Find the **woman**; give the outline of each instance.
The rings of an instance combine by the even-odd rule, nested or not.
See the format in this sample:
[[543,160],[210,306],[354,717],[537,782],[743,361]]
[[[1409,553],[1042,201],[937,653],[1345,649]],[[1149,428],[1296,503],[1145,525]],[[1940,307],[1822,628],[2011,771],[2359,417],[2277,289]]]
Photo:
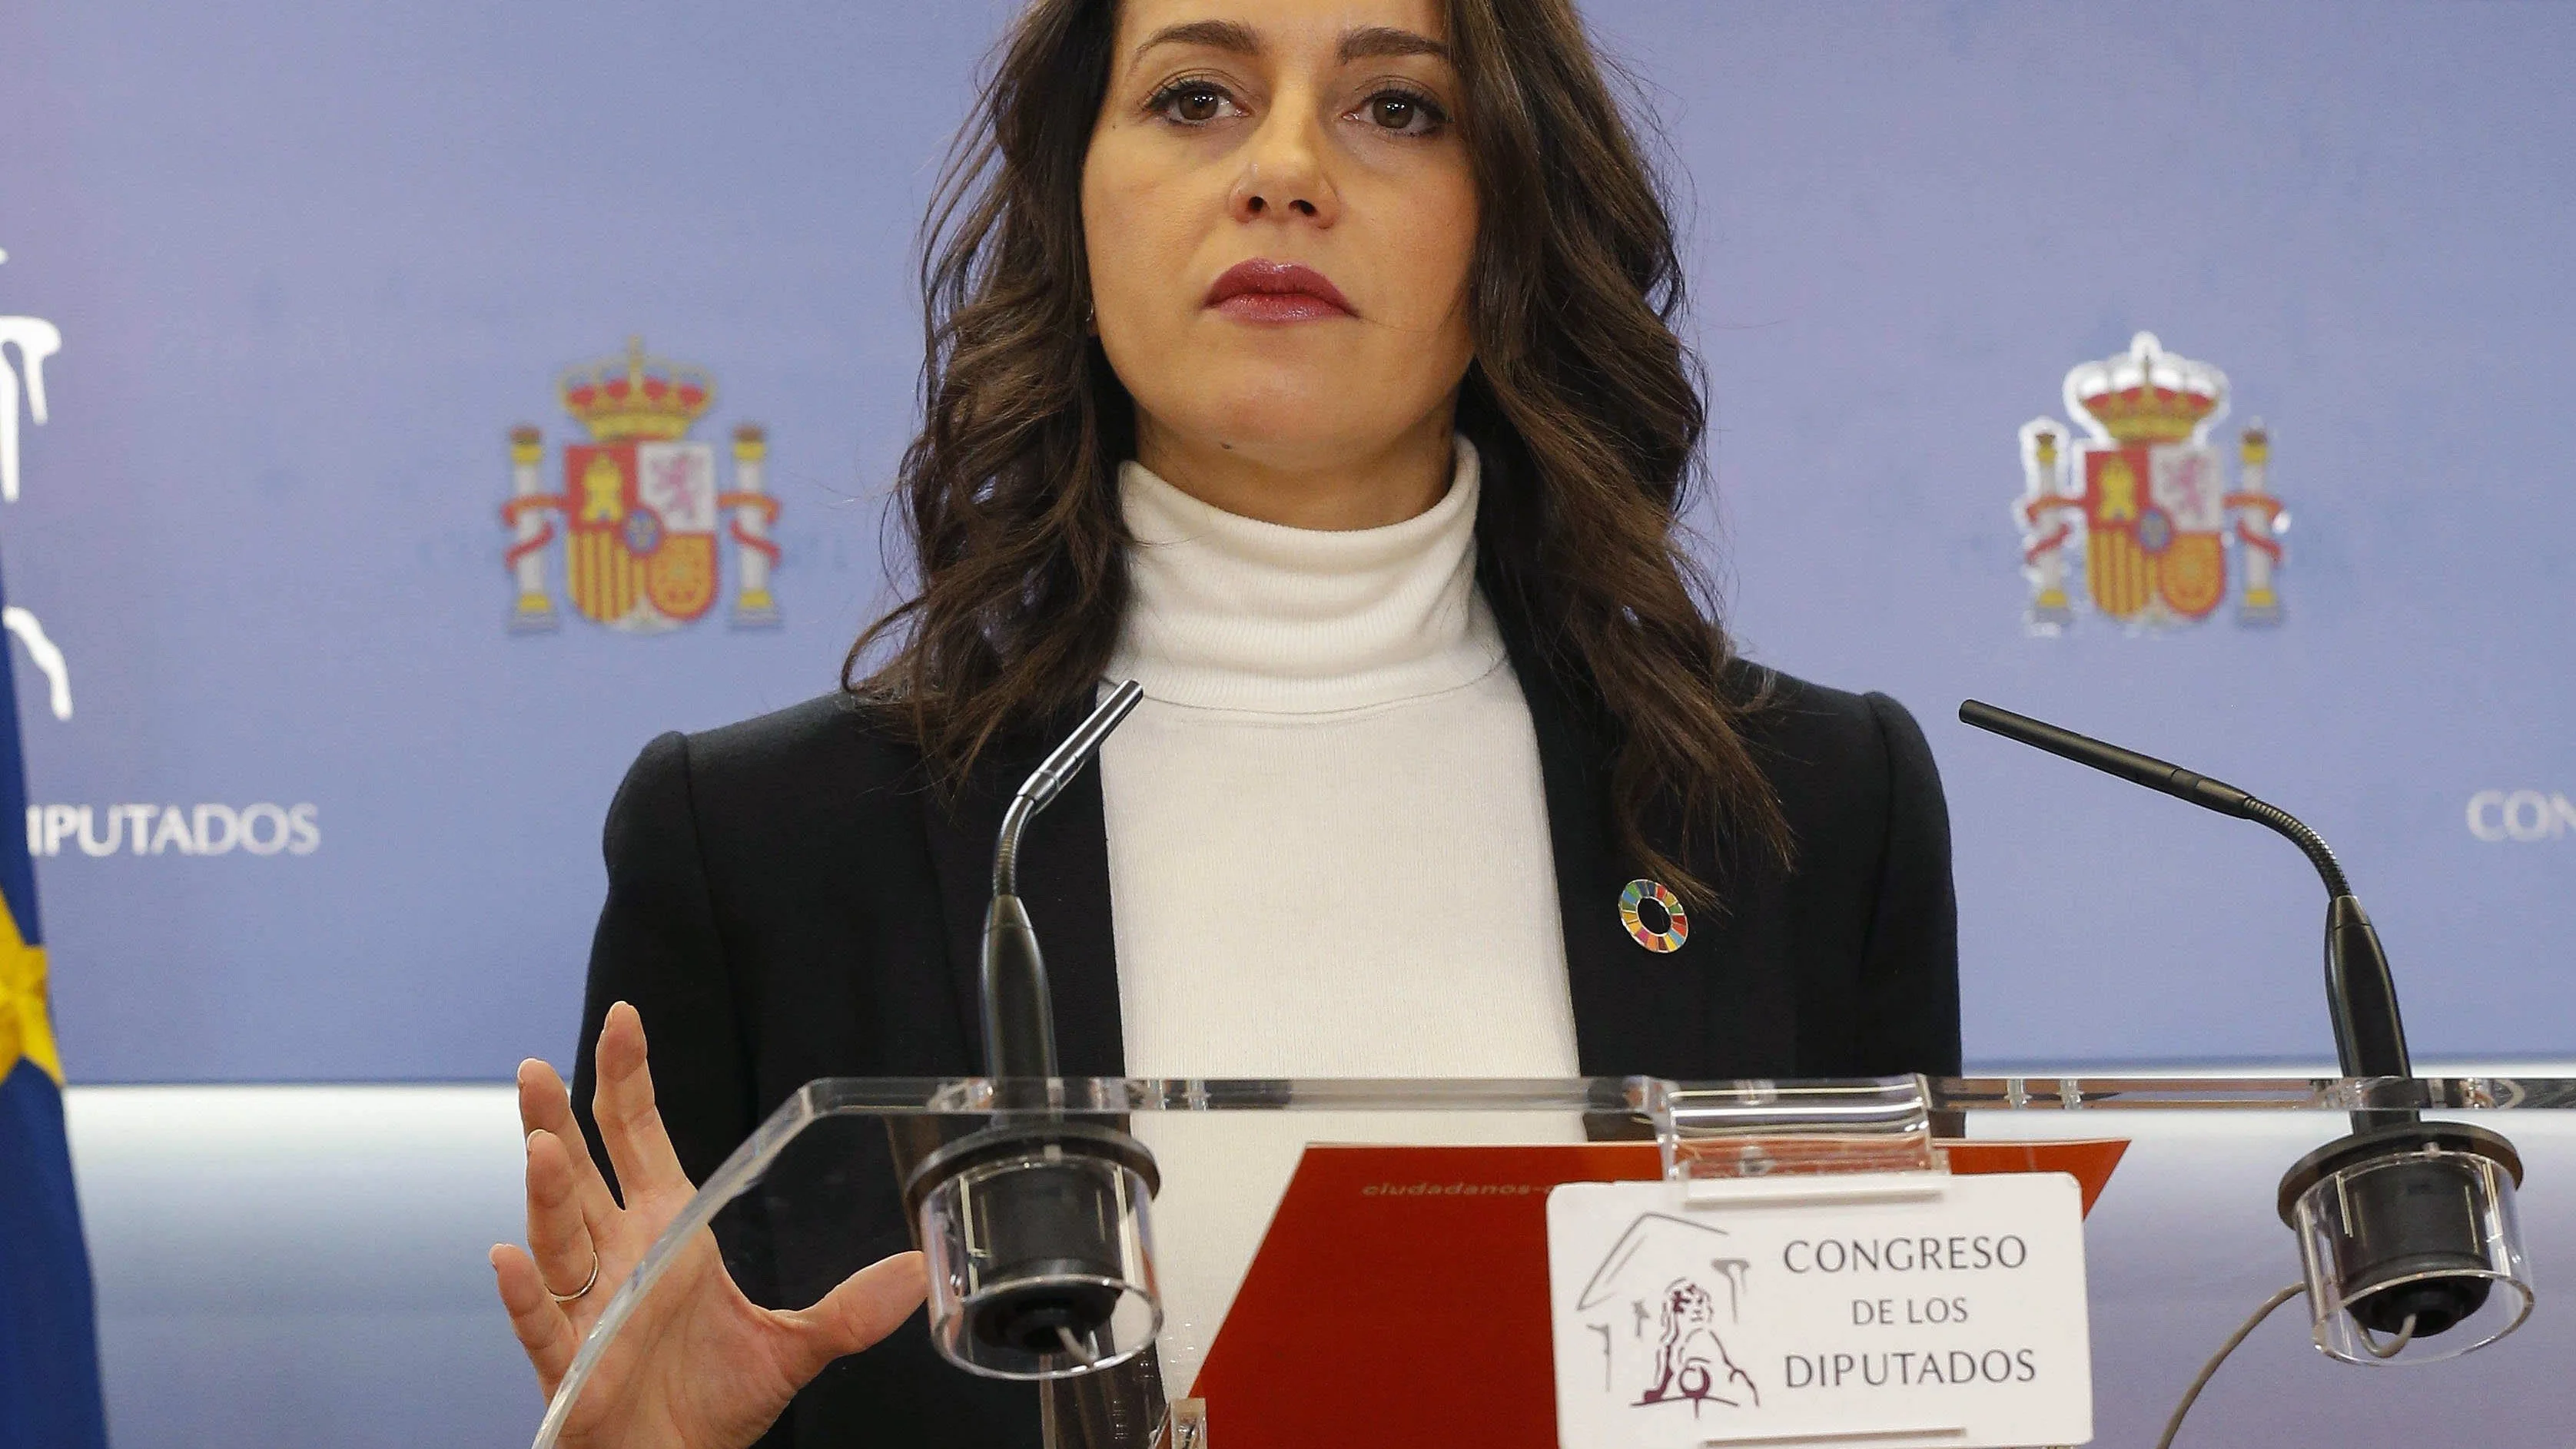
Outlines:
[[[925,425],[901,469],[920,590],[851,652],[842,693],[728,729],[648,745],[612,806],[578,1096],[597,1105],[594,1151],[628,1190],[613,1202],[550,1068],[523,1069],[532,1254],[496,1249],[501,1294],[548,1391],[654,1230],[771,1108],[812,1077],[974,1073],[975,949],[1001,801],[1112,679],[1139,678],[1148,700],[1025,841],[1020,888],[1046,942],[1067,1074],[1799,1077],[1956,1070],[1955,939],[1944,804],[1922,735],[1893,701],[1826,690],[1738,662],[1709,612],[1675,524],[1704,429],[1691,360],[1672,329],[1682,288],[1670,220],[1567,0],[1035,0],[1013,29],[981,125],[932,215]],[[801,1315],[752,1308],[710,1264],[701,1291],[655,1295],[678,1318],[582,1404],[595,1442],[748,1443],[785,1410],[780,1442],[1017,1443],[1035,1434],[1029,1397],[937,1366],[918,1330],[857,1356],[918,1301],[918,1260],[891,1255]],[[890,1179],[869,1230],[888,1255],[908,1242]]]

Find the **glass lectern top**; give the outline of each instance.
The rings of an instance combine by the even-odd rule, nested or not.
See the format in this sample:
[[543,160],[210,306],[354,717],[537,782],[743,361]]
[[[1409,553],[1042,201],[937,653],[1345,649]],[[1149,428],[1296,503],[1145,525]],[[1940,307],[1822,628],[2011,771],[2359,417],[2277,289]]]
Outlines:
[[[2292,1164],[2361,1127],[2463,1122],[2511,1144],[2509,1169],[2451,1154],[2448,1137],[2423,1150],[2504,1201],[2473,1213],[2499,1289],[2486,1315],[2503,1328],[2492,1348],[2401,1373],[2358,1371],[2317,1351],[2362,1361],[2392,1340],[2274,1318],[2211,1384],[2181,1442],[2331,1442],[2363,1449],[2432,1440],[2542,1446],[2576,1417],[2576,1313],[2546,1294],[2576,1259],[2575,1075],[2380,1078],[2067,1074],[1834,1082],[1676,1082],[1649,1078],[1536,1080],[824,1079],[800,1089],[720,1168],[609,1304],[548,1416],[538,1449],[552,1438],[598,1364],[683,1249],[712,1237],[745,1297],[770,1307],[804,1308],[866,1263],[920,1245],[932,1259],[932,1358],[918,1320],[847,1367],[858,1378],[900,1358],[908,1371],[1042,1378],[1050,1444],[1255,1448],[1275,1441],[1226,1409],[1248,1373],[1305,1374],[1312,1397],[1330,1402],[1333,1352],[1304,1365],[1231,1362],[1220,1334],[1291,1188],[1330,1153],[1422,1148],[1526,1149],[1597,1180],[1802,1172],[1975,1170],[1954,1143],[2092,1143],[2116,1163],[2086,1223],[2098,1443],[2148,1445],[2199,1363],[2250,1310],[2353,1232],[2351,1198],[2298,1208],[2280,1193]],[[1485,1192],[1465,1155],[1358,1158],[1407,1165],[1363,1189],[1397,1195]],[[1087,1236],[1016,1249],[1012,1213],[1035,1199],[1078,1208]],[[995,1267],[1012,1254],[1051,1263],[1053,1299],[1016,1316],[988,1312],[1023,1289]],[[1400,1440],[1343,1423],[1337,1442],[1363,1446]],[[2453,1409],[2477,1405],[2466,1440]],[[2513,1181],[2526,1178],[2515,1240]],[[1425,1421],[1460,1425],[1452,1406]]]
[[[1579,1113],[1619,1116],[1645,1112],[1656,1091],[1795,1111],[1797,1104],[1847,1095],[1862,1082],[1683,1081],[1607,1077],[1510,1079],[1278,1079],[1070,1078],[1046,1081],[973,1078],[824,1078],[807,1084],[764,1125],[762,1134],[833,1115],[904,1116],[974,1115],[1041,1104],[1076,1113],[1277,1111]],[[2167,1111],[2236,1108],[2337,1112],[2410,1107],[2426,1110],[2576,1108],[2576,1075],[2350,1078],[2268,1075],[2078,1074],[1928,1078],[1925,1103],[1934,1111],[2045,1111],[2084,1108]]]

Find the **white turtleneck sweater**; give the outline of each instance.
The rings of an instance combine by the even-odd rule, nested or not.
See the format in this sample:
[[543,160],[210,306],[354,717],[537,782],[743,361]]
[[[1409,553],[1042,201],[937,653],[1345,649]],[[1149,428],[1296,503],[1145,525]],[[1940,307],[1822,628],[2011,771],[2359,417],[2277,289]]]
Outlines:
[[[1228,514],[1192,498],[1132,461],[1120,472],[1132,596],[1110,678],[1139,680],[1146,697],[1100,754],[1126,1066],[1131,1075],[1180,1077],[1571,1076],[1578,1070],[1550,837],[1533,727],[1492,616],[1474,581],[1478,456],[1462,436],[1450,489],[1426,514],[1388,527],[1342,532],[1300,530]],[[1177,1396],[1188,1384],[1293,1163],[1300,1125],[1228,1119],[1137,1122],[1166,1164],[1161,1219],[1165,1382]],[[1334,1131],[1342,1140],[1381,1134],[1356,1121]]]
[[1475,449],[1460,437],[1449,491],[1424,515],[1387,527],[1342,532],[1295,529],[1229,514],[1196,500],[1131,461],[1119,480],[1132,548],[1128,616],[1110,674],[1142,683],[1145,700],[1100,755],[1127,1068],[1135,1076],[1571,1076],[1576,1055],[1551,848],[1534,732],[1493,618],[1474,581],[1478,469]]

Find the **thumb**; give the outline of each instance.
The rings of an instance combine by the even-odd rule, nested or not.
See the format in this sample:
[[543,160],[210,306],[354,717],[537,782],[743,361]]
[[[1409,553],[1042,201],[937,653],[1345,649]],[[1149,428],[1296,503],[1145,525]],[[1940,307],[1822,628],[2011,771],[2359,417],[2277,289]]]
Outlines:
[[804,1331],[797,1336],[810,1361],[803,1367],[802,1379],[811,1379],[833,1360],[871,1346],[899,1327],[925,1299],[926,1266],[921,1252],[908,1251],[888,1257],[850,1276],[812,1307],[786,1315]]

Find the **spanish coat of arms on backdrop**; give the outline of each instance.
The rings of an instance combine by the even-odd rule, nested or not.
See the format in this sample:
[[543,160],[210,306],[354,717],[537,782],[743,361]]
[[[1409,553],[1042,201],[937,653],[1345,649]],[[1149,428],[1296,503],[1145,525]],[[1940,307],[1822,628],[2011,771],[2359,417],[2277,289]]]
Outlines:
[[2218,610],[2230,594],[2230,552],[2238,560],[2235,617],[2239,625],[2276,625],[2283,615],[2276,579],[2288,517],[2266,485],[2270,438],[2258,419],[2238,435],[2239,479],[2231,490],[2211,430],[2228,412],[2228,381],[2219,368],[2166,351],[2153,334],[2140,332],[2125,353],[2075,366],[2064,378],[2065,409],[2084,426],[2084,437],[2052,417],[2034,419],[2019,430],[2025,487],[2013,513],[2022,531],[2024,570],[2032,589],[2026,623],[2033,634],[2054,635],[2071,626],[2076,598],[2135,631],[2157,631],[2200,621]]
[[560,620],[546,570],[560,519],[564,529],[565,590],[575,611],[595,623],[628,633],[661,633],[696,621],[715,605],[720,588],[719,524],[728,509],[739,575],[729,622],[735,627],[770,627],[780,622],[769,581],[781,551],[769,535],[780,506],[762,487],[767,437],[758,425],[739,425],[732,434],[732,487],[719,490],[715,447],[687,436],[714,402],[714,382],[704,371],[645,354],[640,338],[630,340],[624,355],[567,369],[556,389],[563,409],[586,429],[588,440],[563,446],[563,492],[547,492],[543,481],[544,441],[538,428],[522,424],[509,432],[514,486],[501,518],[514,534],[504,558],[517,587],[508,625],[514,633],[553,630]]

